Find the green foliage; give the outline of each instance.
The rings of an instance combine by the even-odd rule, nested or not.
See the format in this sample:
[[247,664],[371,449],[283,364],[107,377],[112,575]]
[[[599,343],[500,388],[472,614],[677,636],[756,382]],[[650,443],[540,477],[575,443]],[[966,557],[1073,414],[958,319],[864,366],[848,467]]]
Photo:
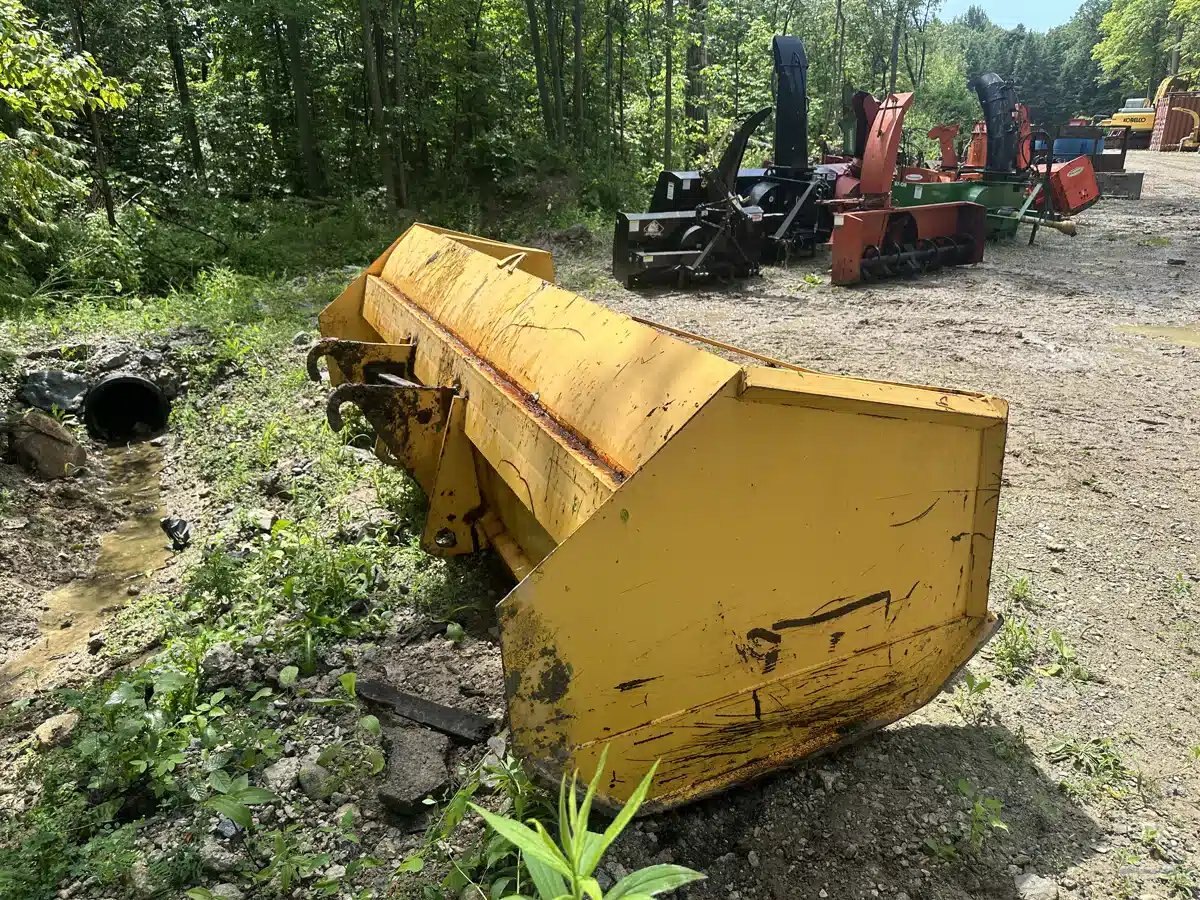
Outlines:
[[966,821],[958,835],[951,834],[949,839],[941,835],[929,835],[923,842],[924,850],[935,858],[945,861],[957,860],[962,852],[978,857],[994,832],[1009,832],[1009,826],[1002,820],[1003,805],[999,799],[981,794],[969,780],[961,777],[956,783],[956,789],[966,806]]
[[1032,584],[1027,576],[1021,576],[1012,580],[1009,588],[1007,598],[1012,603],[1023,606],[1031,606],[1033,603]]
[[985,719],[989,711],[989,706],[984,696],[992,684],[991,679],[984,677],[977,677],[967,669],[964,673],[963,681],[956,687],[952,700],[954,707],[964,721],[970,724],[978,724]]
[[967,779],[959,779],[956,785],[958,792],[970,804],[968,828],[965,836],[967,845],[973,854],[977,855],[982,851],[985,841],[992,831],[1008,831],[1008,825],[1000,818],[1004,807],[998,799],[979,794],[972,784]]
[[[659,895],[706,877],[697,872],[677,865],[654,865],[628,874],[607,891],[602,891],[594,876],[595,869],[612,843],[630,822],[647,795],[657,764],[653,766],[631,795],[628,802],[601,834],[587,829],[592,804],[605,768],[607,748],[602,754],[595,773],[580,803],[577,796],[577,773],[573,775],[569,787],[565,775],[560,785],[557,842],[549,833],[541,821],[535,818],[523,823],[517,819],[493,813],[474,804],[470,805],[485,821],[491,830],[519,849],[539,900],[555,900],[566,897],[576,900],[617,900]],[[524,890],[519,883],[513,886],[516,894]]]
[[126,97],[115,80],[105,77],[90,56],[67,53],[18,0],[0,0],[0,263],[6,275],[0,275],[0,301],[17,286],[7,276],[19,270],[22,256],[43,251],[55,205],[82,193],[83,184],[76,178],[79,168],[79,143],[64,135],[76,117],[83,109],[102,110],[123,108]]
[[1047,750],[1047,756],[1053,762],[1069,766],[1072,774],[1064,784],[1067,790],[1087,796],[1102,791],[1119,798],[1125,795],[1127,786],[1135,777],[1110,738],[1064,738],[1053,743]]
[[991,649],[1000,678],[1013,683],[1030,672],[1038,652],[1032,626],[1026,619],[1014,615],[1006,618],[1000,630],[991,643]]
[[1051,629],[1047,639],[1052,655],[1052,659],[1048,664],[1037,669],[1038,675],[1063,677],[1069,680],[1087,681],[1092,680],[1093,675],[1079,662],[1077,652],[1057,630]]

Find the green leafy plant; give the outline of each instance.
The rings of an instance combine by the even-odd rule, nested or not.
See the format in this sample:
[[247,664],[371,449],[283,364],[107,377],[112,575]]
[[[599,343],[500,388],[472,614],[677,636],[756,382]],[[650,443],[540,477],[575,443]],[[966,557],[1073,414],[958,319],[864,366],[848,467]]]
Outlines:
[[977,855],[982,851],[986,838],[994,831],[1009,831],[1009,826],[1000,818],[1004,807],[999,799],[979,794],[971,783],[965,779],[959,779],[956,785],[957,790],[970,804],[968,829],[966,835],[967,844],[973,854]]
[[1022,575],[1012,580],[1009,587],[1008,594],[1008,599],[1015,604],[1028,607],[1033,605],[1032,585],[1030,579],[1026,576]]
[[265,862],[255,876],[258,883],[270,885],[286,896],[299,881],[306,879],[330,862],[330,855],[325,852],[313,852],[303,843],[304,837],[297,825],[293,824],[284,829],[275,829],[253,843],[252,848],[256,856]]
[[[503,837],[519,849],[539,900],[585,900],[637,900],[666,893],[706,876],[681,866],[666,864],[651,866],[628,874],[607,891],[603,891],[593,874],[607,850],[632,819],[644,801],[657,768],[655,764],[632,793],[628,802],[601,834],[588,829],[590,812],[605,766],[607,751],[606,747],[581,803],[577,796],[577,773],[573,774],[569,786],[565,776],[560,785],[558,816],[558,840],[553,839],[538,818],[525,822],[491,812],[475,804],[470,805],[495,833]],[[520,896],[523,889],[518,883],[510,897]]]
[[967,724],[979,724],[987,715],[989,708],[985,695],[992,683],[988,677],[978,677],[968,670],[964,672],[963,681],[956,687],[952,700],[952,705]]
[[1119,798],[1126,793],[1125,786],[1136,777],[1123,759],[1110,738],[1092,738],[1088,739],[1066,738],[1054,742],[1047,750],[1048,758],[1053,762],[1070,766],[1074,777],[1064,783],[1068,789],[1083,794],[1088,794],[1103,790]]
[[1037,668],[1038,675],[1063,677],[1070,680],[1087,681],[1092,679],[1092,675],[1078,660],[1077,651],[1067,642],[1059,631],[1051,629],[1047,639],[1054,657],[1048,665]]
[[1027,620],[1018,616],[1010,616],[1005,619],[1002,627],[991,644],[991,650],[1000,677],[1006,681],[1015,682],[1030,671],[1037,656],[1037,647],[1032,628]]
[[278,801],[278,797],[269,790],[250,786],[248,776],[244,774],[233,778],[221,769],[211,773],[208,780],[210,785],[217,793],[206,801],[205,805],[234,822],[244,829],[248,829],[252,822],[252,806]]

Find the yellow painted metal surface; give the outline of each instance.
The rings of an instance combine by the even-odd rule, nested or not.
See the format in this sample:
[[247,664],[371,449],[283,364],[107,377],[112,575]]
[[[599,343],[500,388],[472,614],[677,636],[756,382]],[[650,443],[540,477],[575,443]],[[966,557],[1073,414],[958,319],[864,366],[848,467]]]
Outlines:
[[[492,546],[520,581],[499,607],[513,747],[532,769],[551,781],[577,765],[590,772],[605,744],[611,744],[602,800],[620,804],[655,759],[663,760],[651,797],[658,807],[685,802],[851,739],[924,705],[993,631],[987,598],[1007,415],[1005,402],[979,394],[842,377],[795,368],[744,367],[555,286],[524,268],[519,249],[415,225],[321,316],[323,334],[412,348],[410,378],[338,393],[394,434],[380,434],[389,459],[414,472],[431,500],[422,546],[442,555]],[[394,422],[405,408],[427,415],[415,427]]]

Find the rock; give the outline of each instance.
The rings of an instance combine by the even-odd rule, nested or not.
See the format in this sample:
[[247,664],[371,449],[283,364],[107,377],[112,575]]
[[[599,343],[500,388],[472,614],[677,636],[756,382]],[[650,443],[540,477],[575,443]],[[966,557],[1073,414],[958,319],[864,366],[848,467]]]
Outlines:
[[105,637],[101,634],[91,635],[88,641],[87,650],[90,655],[96,655],[106,645]]
[[230,847],[214,836],[208,836],[199,845],[197,849],[197,856],[203,868],[210,873],[225,874],[236,871],[239,866],[238,854]]
[[1027,873],[1015,876],[1014,881],[1017,892],[1022,900],[1057,900],[1059,893],[1058,887],[1053,881],[1031,873]]
[[139,361],[141,365],[150,368],[158,367],[163,363],[163,356],[161,352],[153,350],[144,351],[140,356]]
[[328,800],[334,791],[333,774],[314,760],[305,760],[300,766],[298,772],[298,778],[301,789],[311,800]]
[[230,839],[237,835],[241,830],[240,825],[223,816],[218,819],[217,825],[214,828],[214,832],[223,838]]
[[86,453],[72,433],[59,422],[44,413],[29,409],[12,428],[12,448],[19,462],[29,470],[47,478],[64,478],[86,464]]
[[275,793],[281,793],[296,786],[301,766],[301,759],[294,757],[284,757],[265,769],[263,773],[264,784]]
[[1167,265],[1172,266],[1182,266],[1186,264],[1185,260],[1181,258],[1167,258]]
[[278,519],[277,515],[269,510],[261,509],[255,509],[248,514],[249,522],[258,530],[265,533],[269,533]]
[[412,815],[424,808],[422,802],[429,794],[439,791],[446,785],[449,775],[445,760],[450,740],[442,734],[418,727],[389,729],[388,736],[391,744],[385,779],[378,789],[379,800],[386,808],[399,815]]
[[76,413],[80,411],[87,388],[87,382],[82,376],[59,370],[43,370],[29,374],[19,392],[20,399],[30,406],[49,412],[55,408],[67,413]]
[[756,851],[750,850],[747,854],[747,861],[750,867],[757,869],[760,864],[760,860]]
[[243,900],[244,894],[239,887],[231,883],[221,883],[214,886],[209,889],[211,896],[220,900]]
[[128,351],[123,351],[108,356],[98,361],[97,367],[100,371],[105,372],[119,369],[128,365],[132,359],[132,354]]
[[68,711],[52,717],[43,722],[35,729],[34,734],[39,746],[48,748],[62,745],[70,736],[78,724],[80,718],[78,712]]
[[246,672],[246,660],[236,653],[228,643],[218,643],[209,648],[200,661],[200,669],[206,684],[213,687],[241,684]]
[[299,347],[305,346],[312,342],[311,336],[309,332],[305,331],[300,331],[293,336],[292,343],[293,345]]

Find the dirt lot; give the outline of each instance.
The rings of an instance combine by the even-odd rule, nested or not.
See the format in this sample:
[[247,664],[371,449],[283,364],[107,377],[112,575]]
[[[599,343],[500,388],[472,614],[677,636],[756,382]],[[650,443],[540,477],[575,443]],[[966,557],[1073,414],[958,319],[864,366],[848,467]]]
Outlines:
[[[1011,402],[1011,415],[992,584],[992,606],[1026,631],[992,643],[969,669],[991,682],[970,698],[961,687],[908,719],[846,750],[686,809],[640,821],[620,840],[602,872],[602,882],[644,864],[671,861],[707,872],[708,880],[678,893],[693,900],[836,898],[1082,898],[1195,896],[1200,882],[1200,508],[1200,157],[1131,153],[1128,168],[1147,172],[1143,200],[1104,202],[1082,216],[1079,238],[1044,232],[1032,250],[1022,243],[987,247],[987,261],[975,268],[852,289],[807,284],[803,275],[825,270],[821,257],[731,288],[675,292],[629,293],[608,278],[603,246],[558,256],[563,283],[619,309],[821,370],[995,393]],[[0,662],[37,643],[38,595],[89,566],[104,532],[143,500],[152,520],[160,502],[106,493],[110,466],[99,466],[77,488],[46,487],[0,465],[9,510],[0,541]],[[361,672],[452,701],[462,693],[483,713],[500,710],[498,649],[484,624],[459,651],[440,634],[427,643],[388,641]],[[188,460],[170,443],[162,506],[196,518],[201,534],[233,515],[194,486]],[[386,819],[366,790],[360,800],[370,822],[363,844],[390,867],[420,845],[422,827]],[[74,680],[108,665],[79,649],[57,667]],[[294,389],[297,416],[319,416],[321,388]],[[289,793],[307,826],[330,810]],[[153,581],[167,592],[191,557],[180,557]],[[330,735],[293,736],[297,757]],[[171,820],[180,830],[210,827],[186,813]],[[301,349],[279,364],[299,371]]]
[[[1200,188],[1200,157],[1131,153],[1127,168],[1146,172],[1143,200],[1103,202],[1083,215],[1080,237],[1040,234],[1037,245],[989,246],[984,264],[919,280],[848,289],[805,285],[803,263],[731,290],[636,295],[567,267],[567,280],[586,282],[586,293],[621,309],[817,369],[993,392],[1011,402],[1011,414],[992,588],[992,607],[1027,617],[1037,635],[1057,629],[1095,680],[1035,676],[1013,686],[996,679],[982,696],[992,712],[983,725],[966,726],[948,696],[880,735],[826,760],[648,824],[634,863],[655,855],[706,870],[711,879],[689,897],[922,897],[1015,896],[1015,875],[1030,873],[1055,881],[1064,897],[1192,896],[1200,839],[1200,568]],[[1001,803],[1008,833],[993,831],[978,857],[931,863],[924,840],[971,806],[955,787],[959,778]],[[1051,749],[1062,739],[1109,739],[1136,775],[1116,797],[1104,789],[1073,794],[1058,785],[1074,776],[1071,759],[1050,762]],[[996,671],[987,651],[971,668],[982,675]]]

